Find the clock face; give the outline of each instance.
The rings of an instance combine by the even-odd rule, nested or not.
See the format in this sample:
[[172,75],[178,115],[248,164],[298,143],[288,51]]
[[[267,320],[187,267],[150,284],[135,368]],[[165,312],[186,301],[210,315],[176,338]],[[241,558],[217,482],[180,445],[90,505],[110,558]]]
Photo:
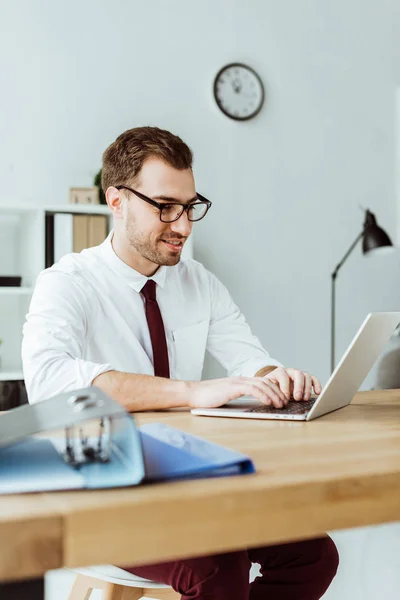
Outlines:
[[264,101],[264,90],[262,82],[256,72],[246,65],[238,63],[232,63],[222,68],[215,77],[214,86],[214,97],[219,107],[226,116],[236,120],[247,120],[253,117],[260,111]]

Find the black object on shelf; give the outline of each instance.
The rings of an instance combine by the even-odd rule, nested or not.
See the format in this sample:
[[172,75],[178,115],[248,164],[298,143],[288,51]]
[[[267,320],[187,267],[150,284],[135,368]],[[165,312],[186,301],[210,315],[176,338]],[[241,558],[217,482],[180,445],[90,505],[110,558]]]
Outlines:
[[3,411],[9,410],[28,403],[26,388],[23,380],[9,380],[5,381],[0,381],[0,412]]
[[19,287],[21,286],[22,278],[21,276],[0,276],[0,287]]
[[45,220],[45,268],[50,268],[54,263],[54,214],[46,213]]

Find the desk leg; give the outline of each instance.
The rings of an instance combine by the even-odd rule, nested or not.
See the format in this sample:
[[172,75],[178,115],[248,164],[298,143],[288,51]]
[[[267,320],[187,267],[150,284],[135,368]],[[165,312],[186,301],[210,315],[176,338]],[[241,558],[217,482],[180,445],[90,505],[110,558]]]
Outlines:
[[3,600],[44,600],[44,578],[40,578],[36,579],[5,583],[0,583],[0,598]]

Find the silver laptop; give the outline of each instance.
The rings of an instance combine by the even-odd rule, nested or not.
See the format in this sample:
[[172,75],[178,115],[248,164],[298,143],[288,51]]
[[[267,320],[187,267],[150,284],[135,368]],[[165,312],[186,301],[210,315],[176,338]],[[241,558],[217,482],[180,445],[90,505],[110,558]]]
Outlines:
[[318,397],[307,401],[300,401],[290,400],[285,407],[279,408],[263,405],[258,401],[251,397],[244,396],[218,408],[197,408],[190,410],[193,415],[245,418],[268,419],[283,419],[308,421],[348,405],[351,401],[400,321],[400,312],[386,312],[384,313],[372,313],[368,315]]

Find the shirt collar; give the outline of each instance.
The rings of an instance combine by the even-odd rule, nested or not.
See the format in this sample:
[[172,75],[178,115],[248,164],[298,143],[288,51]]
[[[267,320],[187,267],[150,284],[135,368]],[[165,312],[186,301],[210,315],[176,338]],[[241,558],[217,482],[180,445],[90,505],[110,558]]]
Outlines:
[[156,273],[150,277],[147,277],[129,266],[120,259],[116,254],[112,246],[113,229],[111,231],[105,241],[100,246],[101,253],[103,258],[110,268],[118,275],[123,278],[130,287],[139,293],[149,279],[153,280],[162,288],[164,287],[167,273],[167,266],[160,266]]

